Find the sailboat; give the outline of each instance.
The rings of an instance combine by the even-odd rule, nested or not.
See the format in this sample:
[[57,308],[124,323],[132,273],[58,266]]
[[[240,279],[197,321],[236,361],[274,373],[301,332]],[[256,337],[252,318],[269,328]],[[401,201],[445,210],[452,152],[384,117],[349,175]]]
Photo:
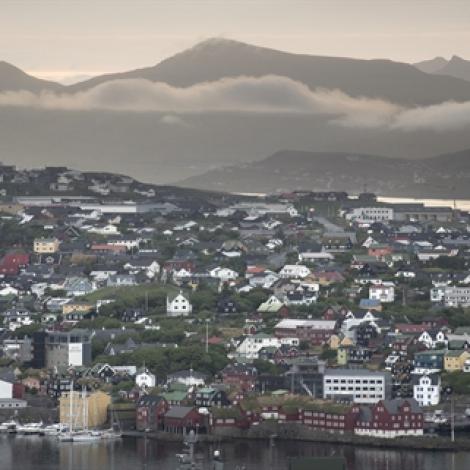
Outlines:
[[57,437],[60,442],[73,442],[73,391],[74,387],[73,380],[72,380],[70,385],[69,406],[69,425],[67,431],[59,433]]
[[102,439],[107,440],[118,439],[122,437],[122,435],[120,423],[118,419],[116,419],[117,425],[118,425],[118,429],[116,431],[115,424],[115,417],[114,410],[111,411],[111,416],[112,420],[110,428],[103,431],[101,437]]
[[88,430],[88,398],[86,394],[86,388],[84,385],[82,392],[82,401],[83,399],[82,414],[83,412],[82,418],[83,430],[75,433],[72,436],[72,442],[91,442],[100,440],[102,436],[102,431]]

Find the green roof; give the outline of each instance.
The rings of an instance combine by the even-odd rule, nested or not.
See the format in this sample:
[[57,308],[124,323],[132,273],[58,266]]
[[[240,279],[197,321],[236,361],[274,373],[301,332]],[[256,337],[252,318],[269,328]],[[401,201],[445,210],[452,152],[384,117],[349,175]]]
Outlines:
[[172,391],[170,392],[166,392],[161,394],[162,397],[169,402],[175,401],[180,402],[178,401],[182,401],[187,398],[187,394],[186,392],[178,391]]

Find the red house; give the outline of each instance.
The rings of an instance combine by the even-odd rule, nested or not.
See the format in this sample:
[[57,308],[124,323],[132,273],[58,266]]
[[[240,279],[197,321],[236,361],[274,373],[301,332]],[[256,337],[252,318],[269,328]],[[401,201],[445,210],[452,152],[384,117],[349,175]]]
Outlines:
[[240,390],[245,392],[254,390],[256,381],[257,373],[257,369],[252,366],[244,364],[228,364],[222,371],[222,378],[225,385],[233,386],[235,389]]
[[16,276],[19,272],[20,268],[26,267],[29,263],[29,255],[25,253],[16,252],[12,252],[5,255],[0,261],[0,274],[7,276]]
[[140,431],[147,430],[155,431],[156,430],[163,429],[163,418],[169,407],[168,403],[163,397],[159,396],[144,395],[139,398],[136,404],[136,429]]
[[307,409],[301,409],[299,412],[299,420],[301,423],[317,430],[326,431],[332,433],[337,433],[342,434],[346,432],[353,432],[354,430],[359,410],[348,406],[343,406],[336,404],[325,403],[324,405]]
[[166,432],[181,433],[185,433],[191,430],[207,431],[207,424],[204,416],[198,413],[197,409],[193,407],[181,406],[173,406],[164,414],[164,429]]
[[372,406],[364,407],[354,406],[353,410],[359,413],[355,427],[355,434],[367,436],[386,438],[393,438],[403,436],[422,436],[424,423],[422,410],[414,399],[394,399],[392,400],[382,400]]
[[368,254],[369,256],[373,256],[379,258],[390,255],[392,254],[393,250],[391,246],[384,244],[372,244],[368,249]]

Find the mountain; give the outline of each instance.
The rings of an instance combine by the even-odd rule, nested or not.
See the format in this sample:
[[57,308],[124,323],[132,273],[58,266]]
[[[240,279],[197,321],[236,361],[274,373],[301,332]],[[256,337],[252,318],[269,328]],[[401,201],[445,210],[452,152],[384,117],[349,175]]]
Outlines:
[[378,97],[402,105],[421,105],[434,104],[450,100],[461,101],[470,100],[470,83],[455,78],[427,74],[408,64],[379,59],[375,60],[364,60],[336,57],[315,56],[289,53],[224,39],[210,39],[163,61],[155,66],[121,73],[102,75],[68,87],[69,92],[82,91],[111,80],[139,78],[167,83],[173,86],[185,87],[204,82],[216,81],[227,77],[279,75],[287,77],[305,84],[311,88],[338,89],[352,96]]
[[452,77],[468,81],[470,81],[470,61],[464,59],[458,56],[454,55],[449,61],[441,57],[437,57],[434,59],[413,64],[417,68],[422,71],[427,73]]
[[290,151],[278,152],[264,160],[257,162],[212,170],[204,174],[181,181],[180,186],[195,188],[236,192],[265,193],[296,190],[333,191],[345,190],[353,194],[361,192],[366,186],[368,191],[384,196],[417,197],[470,198],[470,150],[413,161],[401,159],[350,153],[341,153]]
[[439,73],[439,69],[440,70],[447,65],[448,61],[444,58],[439,56],[432,59],[427,60],[415,63],[412,65],[414,66],[423,72],[432,74]]
[[61,91],[63,88],[60,84],[53,82],[36,78],[27,74],[18,68],[4,61],[0,61],[0,92],[24,90],[36,93],[42,91]]
[[441,75],[445,75],[470,81],[470,61],[464,59],[454,55],[444,66],[436,72]]

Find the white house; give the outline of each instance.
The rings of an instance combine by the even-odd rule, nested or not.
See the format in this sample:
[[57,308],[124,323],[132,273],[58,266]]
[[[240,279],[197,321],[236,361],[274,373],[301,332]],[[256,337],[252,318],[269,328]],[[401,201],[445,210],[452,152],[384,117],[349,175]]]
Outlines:
[[421,407],[438,405],[440,401],[441,379],[440,374],[433,374],[413,375],[412,379],[413,387],[413,397]]
[[279,277],[288,279],[292,278],[304,278],[311,274],[311,270],[304,265],[285,265],[279,272]]
[[0,379],[0,399],[12,399],[13,397],[13,385],[11,382],[5,381]]
[[384,284],[371,286],[369,289],[369,299],[381,301],[379,302],[383,303],[390,303],[394,302],[395,298],[395,288],[393,284],[385,283]]
[[156,383],[156,378],[154,374],[150,373],[148,369],[144,368],[140,370],[138,374],[136,374],[135,381],[136,385],[140,388],[151,388],[155,387]]
[[109,225],[101,226],[91,226],[86,230],[90,233],[94,233],[102,235],[118,235],[121,233],[120,232],[116,226],[111,224],[107,224]]
[[249,359],[258,359],[260,350],[266,347],[274,347],[278,348],[284,344],[292,346],[299,346],[299,338],[279,338],[262,333],[259,334],[247,336],[239,345],[236,350],[237,355]]
[[435,348],[439,344],[447,344],[447,340],[446,336],[443,331],[439,331],[434,334],[432,334],[427,331],[423,331],[417,339],[417,342],[424,344],[426,348],[431,349]]
[[240,275],[235,271],[231,269],[222,267],[217,267],[209,271],[209,273],[211,277],[220,279],[222,281],[236,280]]
[[430,301],[434,303],[440,303],[444,302],[446,287],[444,286],[438,286],[430,289]]
[[332,253],[324,251],[305,251],[299,253],[298,258],[300,262],[306,262],[327,261],[332,261],[334,260],[334,256]]
[[192,306],[189,300],[183,294],[181,290],[177,295],[173,297],[167,296],[167,315],[171,317],[184,316],[189,316],[192,312]]

